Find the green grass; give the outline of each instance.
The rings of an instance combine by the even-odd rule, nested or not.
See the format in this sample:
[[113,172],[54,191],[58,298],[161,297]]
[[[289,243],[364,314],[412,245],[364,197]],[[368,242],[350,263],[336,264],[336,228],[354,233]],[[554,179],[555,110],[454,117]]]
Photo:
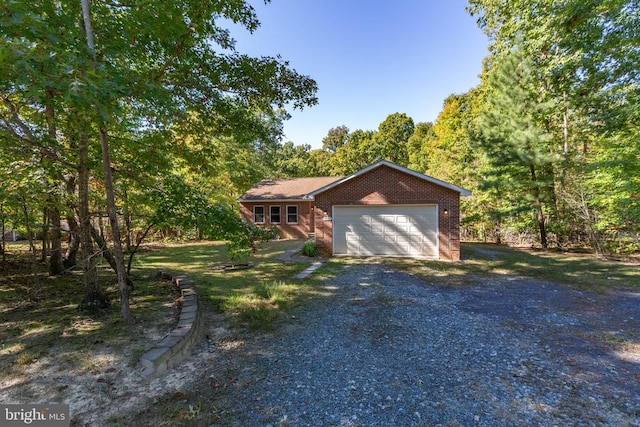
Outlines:
[[306,267],[306,263],[284,262],[277,260],[277,255],[300,246],[301,242],[286,240],[264,243],[250,261],[254,266],[247,269],[225,271],[215,268],[228,262],[224,244],[220,242],[210,242],[169,245],[145,252],[139,257],[137,270],[147,275],[164,269],[181,273],[187,275],[194,285],[199,297],[211,310],[229,313],[251,329],[273,329],[274,323],[280,319],[283,312],[289,309],[306,296],[315,293],[314,287],[308,285],[310,281],[292,282],[291,277]]
[[385,262],[400,270],[421,276],[428,282],[437,282],[445,285],[458,286],[474,285],[474,276],[508,275],[540,279],[568,285],[577,289],[601,293],[611,288],[639,291],[640,287],[640,263],[632,261],[622,262],[597,259],[590,255],[548,251],[516,249],[497,245],[473,243],[464,243],[462,247],[462,261],[453,263],[447,262],[404,259],[387,260]]

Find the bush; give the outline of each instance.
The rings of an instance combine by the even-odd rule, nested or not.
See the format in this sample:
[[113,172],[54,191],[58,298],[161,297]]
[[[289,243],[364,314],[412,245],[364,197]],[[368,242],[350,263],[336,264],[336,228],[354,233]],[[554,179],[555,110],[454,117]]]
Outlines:
[[318,254],[317,245],[313,242],[306,242],[302,249],[302,253],[304,256],[311,257],[316,257]]

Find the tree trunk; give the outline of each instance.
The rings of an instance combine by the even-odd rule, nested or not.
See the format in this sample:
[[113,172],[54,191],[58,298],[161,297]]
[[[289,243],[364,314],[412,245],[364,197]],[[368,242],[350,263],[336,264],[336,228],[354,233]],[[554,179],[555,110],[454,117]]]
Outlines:
[[42,234],[41,260],[40,261],[44,263],[47,259],[48,250],[49,246],[49,230],[47,225],[49,220],[49,216],[48,209],[44,208],[42,216],[42,226],[41,230]]
[[69,228],[69,236],[67,249],[64,256],[63,263],[65,270],[71,269],[77,265],[77,254],[80,246],[80,242],[79,227],[78,222],[74,216],[69,215],[66,217]]
[[[123,189],[124,195],[123,212],[123,216],[125,224],[125,243],[126,251],[129,252],[132,250],[132,242],[131,235],[132,237],[131,220],[131,216],[128,207],[129,203],[128,196],[126,189]],[[127,268],[127,274],[129,274],[129,268]]]
[[36,248],[33,241],[33,235],[25,195],[21,194],[22,202],[22,208],[25,221],[25,225],[30,249],[33,280],[33,287],[29,293],[29,299],[36,302],[41,296],[41,290],[37,270],[38,261]]
[[[117,269],[117,276],[121,302],[121,315],[124,322],[130,324],[133,320],[129,305],[129,297],[131,292],[126,275],[123,252],[121,242],[117,214],[115,206],[115,201],[107,134],[102,122],[99,131],[103,160],[103,164],[108,213],[111,225],[114,244],[114,253]],[[94,39],[91,25],[89,0],[81,0],[82,12],[88,48],[95,68],[96,57],[95,56]]]
[[0,216],[1,226],[2,238],[1,242],[0,251],[2,254],[2,260],[3,266],[6,262],[6,244],[5,237],[6,229],[4,213],[4,205],[0,203]]
[[51,246],[51,250],[49,262],[49,276],[55,276],[64,273],[64,268],[62,256],[62,243],[61,224],[60,211],[56,205],[52,202],[48,210],[51,224],[50,238]]
[[565,190],[565,184],[568,167],[569,149],[569,125],[568,118],[569,114],[567,102],[567,96],[565,92],[564,94],[563,129],[563,163],[561,179],[561,190],[564,194]]
[[[57,202],[57,197],[52,194],[49,198],[49,205],[48,209],[49,219],[51,223],[50,236],[50,241],[51,249],[49,263],[49,276],[61,275],[64,271],[62,252],[61,223],[60,212]],[[57,140],[57,128],[55,118],[55,110],[53,102],[54,96],[53,89],[47,88],[45,91],[46,98],[45,109],[45,113],[47,124],[48,135],[52,142]]]
[[114,189],[111,171],[111,166],[109,154],[108,140],[106,130],[100,128],[100,137],[102,150],[105,185],[105,189],[107,200],[107,205],[113,240],[113,255],[115,259],[121,306],[121,314],[122,318],[125,323],[131,323],[133,320],[130,310],[129,301],[132,289],[125,269],[124,258],[120,236],[119,226],[115,202]]
[[548,247],[544,215],[540,198],[540,190],[538,186],[535,167],[532,163],[530,167],[532,186],[532,193],[534,202],[534,206],[536,211],[537,219],[540,235],[540,240],[542,248],[546,250]]
[[[108,247],[106,242],[102,236],[98,232],[93,226],[91,232],[93,238],[95,242],[101,250],[102,256],[109,264],[115,273],[117,274],[117,263],[115,258],[112,254]],[[133,283],[127,274],[126,279],[128,282],[128,286],[133,290]],[[127,269],[127,273],[130,271]]]
[[135,247],[130,251],[127,267],[127,273],[130,274],[130,271],[132,266],[133,258],[139,247],[144,239],[154,226],[155,225],[151,224],[147,228],[137,241]]
[[101,309],[109,305],[108,300],[101,290],[97,277],[97,273],[94,260],[94,255],[91,233],[91,219],[89,209],[89,180],[88,157],[88,138],[86,134],[81,134],[78,148],[79,154],[78,179],[78,206],[80,221],[79,228],[80,240],[80,244],[83,266],[83,272],[85,296],[81,304],[81,308],[92,309]]
[[[76,259],[80,244],[78,220],[76,220],[76,216],[74,213],[66,214],[66,218],[69,229],[68,246],[63,258],[64,269],[68,270],[71,269],[77,265]],[[74,175],[65,176],[65,191],[71,200],[76,193],[76,185],[77,177]],[[78,148],[75,140],[72,140],[69,147],[77,152]],[[70,212],[77,212],[77,204],[69,204],[68,209],[69,207]]]

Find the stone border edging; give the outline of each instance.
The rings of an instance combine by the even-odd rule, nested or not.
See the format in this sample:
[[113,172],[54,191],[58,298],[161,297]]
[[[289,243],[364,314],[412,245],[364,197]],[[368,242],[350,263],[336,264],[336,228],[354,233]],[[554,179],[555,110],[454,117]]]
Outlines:
[[143,375],[148,378],[162,373],[176,364],[191,351],[200,340],[204,331],[204,322],[199,305],[198,297],[189,280],[186,276],[166,271],[161,271],[158,276],[165,280],[171,280],[176,289],[180,291],[183,301],[178,322],[171,332],[151,349],[144,354],[140,360],[145,369]]

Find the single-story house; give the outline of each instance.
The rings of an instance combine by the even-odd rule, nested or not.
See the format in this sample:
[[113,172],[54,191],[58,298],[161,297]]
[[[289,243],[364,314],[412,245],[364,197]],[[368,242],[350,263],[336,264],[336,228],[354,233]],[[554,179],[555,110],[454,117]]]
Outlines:
[[460,259],[459,221],[460,217],[460,196],[468,196],[472,193],[467,190],[387,161],[381,161],[345,177],[324,177],[262,180],[239,198],[241,214],[245,219],[259,225],[276,226],[284,237],[301,238],[314,237],[319,250],[326,255],[341,256],[383,256],[412,257],[455,261]]
[[5,231],[2,237],[2,241],[9,242],[13,242],[17,241],[17,232],[13,230],[5,230]]

